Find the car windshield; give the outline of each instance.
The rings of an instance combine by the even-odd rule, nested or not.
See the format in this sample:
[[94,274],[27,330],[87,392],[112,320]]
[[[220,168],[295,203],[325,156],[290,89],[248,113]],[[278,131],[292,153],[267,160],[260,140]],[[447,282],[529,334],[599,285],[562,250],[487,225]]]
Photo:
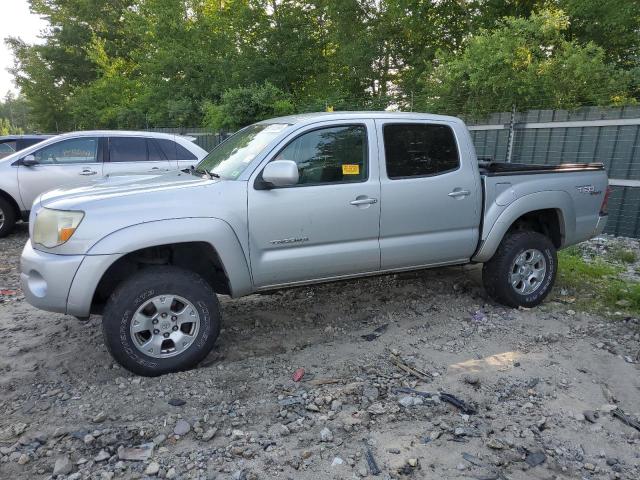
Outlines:
[[197,166],[197,170],[203,170],[221,177],[221,178],[234,180],[238,178],[253,159],[278,135],[289,125],[286,124],[256,124],[245,128],[236,133],[211,151]]

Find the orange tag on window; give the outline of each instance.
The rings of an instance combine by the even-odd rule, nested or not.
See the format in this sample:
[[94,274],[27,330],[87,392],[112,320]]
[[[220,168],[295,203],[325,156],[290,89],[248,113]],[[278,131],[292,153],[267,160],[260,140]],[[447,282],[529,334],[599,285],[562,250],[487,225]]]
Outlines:
[[343,164],[342,167],[342,174],[345,175],[359,175],[360,173],[360,169],[358,164]]

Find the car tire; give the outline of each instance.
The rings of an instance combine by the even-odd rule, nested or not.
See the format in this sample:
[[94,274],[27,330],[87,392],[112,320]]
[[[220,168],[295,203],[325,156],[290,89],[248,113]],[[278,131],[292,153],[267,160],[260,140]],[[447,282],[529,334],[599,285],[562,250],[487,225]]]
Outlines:
[[212,349],[220,331],[221,316],[218,299],[211,287],[202,277],[188,270],[170,266],[147,267],[118,286],[108,300],[103,313],[103,332],[105,343],[110,353],[117,362],[131,372],[145,376],[154,376],[189,369],[197,365]]
[[0,238],[5,237],[12,232],[16,222],[16,214],[15,210],[11,204],[4,198],[0,197]]
[[549,294],[555,282],[558,266],[556,249],[550,239],[544,235],[533,231],[521,231],[506,235],[494,255],[483,267],[483,283],[486,291],[490,297],[499,303],[513,308],[520,307],[530,308],[539,305]]

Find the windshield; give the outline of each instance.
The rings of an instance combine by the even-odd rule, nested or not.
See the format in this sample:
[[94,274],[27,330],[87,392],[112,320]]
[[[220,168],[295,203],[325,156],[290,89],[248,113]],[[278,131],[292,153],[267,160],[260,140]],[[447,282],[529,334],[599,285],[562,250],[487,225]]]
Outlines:
[[197,170],[203,170],[218,175],[222,178],[234,180],[238,178],[249,164],[282,130],[288,126],[287,124],[255,124],[241,130],[212,150],[197,166]]

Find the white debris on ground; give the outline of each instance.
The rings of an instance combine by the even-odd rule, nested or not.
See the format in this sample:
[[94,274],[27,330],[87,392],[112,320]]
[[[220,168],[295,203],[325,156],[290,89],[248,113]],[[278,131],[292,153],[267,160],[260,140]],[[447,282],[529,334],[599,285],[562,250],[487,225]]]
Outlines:
[[[197,370],[154,378],[137,377],[115,365],[102,343],[100,320],[96,317],[86,322],[36,310],[25,302],[18,284],[19,254],[27,236],[24,224],[17,233],[0,241],[0,402],[0,478],[117,479],[157,478],[178,479],[352,479],[356,478],[611,479],[640,479],[640,432],[613,415],[621,409],[631,419],[640,417],[640,325],[637,318],[620,316],[610,318],[568,309],[568,305],[551,299],[539,308],[513,311],[489,302],[479,284],[478,267],[450,268],[297,289],[236,300],[223,299],[224,328],[214,351]],[[580,246],[585,255],[599,254],[619,243],[640,252],[636,241],[606,238]],[[304,367],[302,380],[292,381],[292,373]]]

